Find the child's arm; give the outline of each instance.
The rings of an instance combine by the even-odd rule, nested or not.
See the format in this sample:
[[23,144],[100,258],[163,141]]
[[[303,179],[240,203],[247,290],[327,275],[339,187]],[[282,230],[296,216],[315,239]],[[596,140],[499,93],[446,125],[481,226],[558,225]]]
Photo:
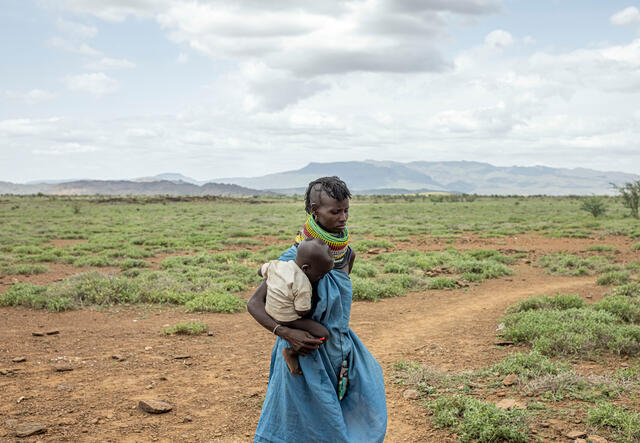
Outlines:
[[329,331],[324,325],[309,318],[302,318],[289,322],[281,322],[281,324],[289,327],[302,330],[308,332],[315,337],[319,338],[322,337],[328,339],[330,335]]

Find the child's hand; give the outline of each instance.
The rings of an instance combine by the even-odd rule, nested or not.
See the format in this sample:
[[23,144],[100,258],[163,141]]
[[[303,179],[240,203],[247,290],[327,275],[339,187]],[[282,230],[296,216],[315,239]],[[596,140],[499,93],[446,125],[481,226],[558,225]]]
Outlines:
[[278,330],[278,335],[287,341],[290,345],[292,349],[301,355],[306,355],[317,349],[323,342],[322,340],[316,338],[309,333],[302,330],[284,327],[280,327]]

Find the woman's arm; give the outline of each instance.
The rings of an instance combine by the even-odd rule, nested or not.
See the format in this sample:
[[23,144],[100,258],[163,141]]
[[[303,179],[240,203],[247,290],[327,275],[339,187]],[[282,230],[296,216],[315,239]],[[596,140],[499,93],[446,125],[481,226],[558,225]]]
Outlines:
[[352,270],[354,262],[355,262],[356,255],[355,251],[351,250],[351,253],[349,261],[347,273],[350,274]]
[[[293,350],[302,355],[306,355],[316,349],[322,342],[314,337],[309,333],[305,331],[291,328],[281,325],[275,330],[277,335],[289,342]],[[267,314],[265,309],[267,286],[264,280],[247,303],[247,309],[254,319],[266,329],[272,332],[279,323]]]

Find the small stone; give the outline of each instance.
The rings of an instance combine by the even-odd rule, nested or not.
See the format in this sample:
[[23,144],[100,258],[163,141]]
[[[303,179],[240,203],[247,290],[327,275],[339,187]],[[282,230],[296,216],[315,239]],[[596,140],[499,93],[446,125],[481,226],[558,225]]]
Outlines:
[[25,362],[27,360],[26,357],[22,356],[18,357],[16,357],[12,359],[12,362],[17,363]]
[[37,331],[33,331],[35,332],[32,332],[32,336],[39,337],[43,336],[46,334],[43,332]]
[[118,361],[122,361],[126,360],[126,357],[123,356],[118,354],[115,354],[111,356],[111,358]]
[[509,340],[499,340],[494,343],[497,346],[510,346],[514,344],[514,342]]
[[185,416],[183,419],[183,423],[188,423],[193,421],[192,417],[188,416]]
[[165,376],[160,376],[159,379],[161,381],[166,381],[169,379]]
[[499,397],[504,397],[507,395],[503,392],[498,392],[495,394]]
[[148,390],[149,390],[153,388],[153,385],[149,384],[151,385],[148,385],[144,388]]
[[63,363],[55,366],[54,369],[57,372],[66,372],[73,371],[73,368],[68,364]]
[[551,425],[548,422],[544,421],[539,424],[544,428],[547,428]]
[[212,332],[208,332],[207,335],[210,336],[214,336],[214,333]]
[[574,430],[565,434],[568,439],[574,440],[580,438],[586,437],[587,435],[587,433],[583,431],[580,431]]
[[95,418],[93,419],[89,422],[90,424],[95,425],[99,423],[100,422],[99,418]]
[[47,335],[56,335],[60,333],[60,331],[56,329],[51,330],[47,331],[44,333]]
[[74,387],[62,384],[58,384],[57,386],[57,390],[61,391],[65,391],[70,392],[74,389],[72,388]]
[[506,377],[502,381],[505,386],[511,386],[517,382],[518,376],[515,374],[511,374]]
[[150,399],[148,400],[143,400],[139,401],[138,407],[142,410],[149,413],[154,414],[159,414],[168,412],[172,410],[172,406],[168,403],[161,400]]
[[496,407],[507,410],[512,409],[516,406],[516,401],[513,399],[504,399],[496,403]]
[[17,400],[17,402],[18,404],[25,400],[27,398],[24,396],[20,396]]
[[187,359],[191,358],[191,356],[186,354],[184,355],[177,355],[172,358],[176,359]]
[[148,346],[144,347],[144,349],[145,351],[149,351],[153,349],[151,346]]
[[23,424],[15,426],[15,433],[17,437],[22,438],[44,433],[46,432],[46,426],[40,423],[27,423]]
[[599,436],[594,434],[595,435],[589,435],[588,434],[587,439],[593,443],[608,443],[608,440],[603,437]]
[[419,398],[419,394],[417,390],[412,389],[408,389],[403,392],[403,397],[406,399],[411,399],[411,400]]
[[7,376],[13,374],[13,371],[9,369],[3,369],[1,370],[0,371],[0,375]]

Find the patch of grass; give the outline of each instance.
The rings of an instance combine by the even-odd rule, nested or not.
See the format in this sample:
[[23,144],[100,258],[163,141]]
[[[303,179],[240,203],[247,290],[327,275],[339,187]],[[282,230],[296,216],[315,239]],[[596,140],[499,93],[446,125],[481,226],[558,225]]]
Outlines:
[[26,276],[39,274],[48,272],[49,269],[48,266],[40,264],[20,264],[6,265],[2,264],[0,267],[0,276],[9,275],[24,275]]
[[210,292],[199,295],[185,303],[185,310],[188,312],[209,312],[232,313],[241,311],[246,309],[246,302],[235,295],[230,293]]
[[353,244],[352,247],[357,253],[365,253],[370,250],[376,248],[388,249],[392,249],[396,246],[388,240],[384,239],[364,239]]
[[628,271],[612,271],[601,275],[596,281],[597,284],[605,286],[608,285],[618,285],[628,283],[630,280],[630,275]]
[[599,302],[593,305],[593,309],[606,311],[618,317],[622,321],[628,323],[640,323],[640,300],[622,295],[611,295],[604,298]]
[[599,245],[595,245],[589,246],[585,249],[586,251],[597,252],[601,252],[614,251],[614,246],[610,245],[603,244]]
[[594,375],[586,376],[578,374],[573,371],[566,371],[556,374],[545,375],[535,379],[530,380],[525,387],[526,391],[542,396],[553,401],[558,401],[567,398],[571,398],[583,401],[594,401],[600,399],[604,399],[617,397],[623,392],[629,389],[630,383],[620,381],[614,378]]
[[480,401],[468,396],[457,395],[455,396],[442,396],[429,403],[428,407],[433,413],[432,421],[436,427],[441,428],[446,427],[457,433],[460,441],[465,442],[475,441],[482,442],[494,442],[503,441],[521,443],[529,441],[529,430],[527,422],[527,415],[524,411],[516,410],[503,410],[490,403]]
[[606,402],[595,406],[596,407],[589,408],[587,416],[587,423],[592,426],[605,429],[612,433],[619,442],[623,443],[640,442],[640,414],[636,412],[632,412],[611,403]]
[[636,325],[625,324],[621,322],[619,317],[603,310],[598,310],[586,308],[572,308],[564,310],[534,310],[519,312],[507,316],[504,320],[505,327],[503,331],[504,337],[515,342],[532,344],[533,349],[545,355],[587,355],[606,350],[619,354],[637,355],[640,351],[640,327]]
[[640,282],[631,282],[617,287],[613,290],[612,295],[617,295],[629,297],[640,297]]
[[631,250],[634,251],[640,251],[640,241],[639,243],[635,243],[631,245]]
[[535,296],[521,301],[507,310],[508,313],[524,312],[526,311],[548,309],[562,310],[574,308],[581,308],[586,307],[586,302],[577,295],[573,294],[559,294],[555,296]]
[[139,259],[128,258],[117,263],[119,267],[124,270],[134,268],[146,268],[150,266],[149,263],[143,260]]
[[555,362],[535,350],[529,353],[517,353],[487,368],[484,372],[493,374],[497,373],[502,376],[506,376],[510,374],[517,374],[520,380],[525,381],[544,376],[552,375],[556,375],[570,370],[570,366],[564,363]]
[[365,260],[360,259],[355,261],[351,274],[359,277],[366,278],[375,277],[378,272],[377,267],[373,264]]
[[198,335],[208,331],[209,329],[208,325],[205,323],[197,321],[191,321],[189,322],[179,323],[175,325],[167,327],[162,330],[162,333],[166,335],[171,335],[175,334],[182,335]]
[[599,272],[604,266],[608,264],[608,260],[601,256],[596,256],[585,258],[562,252],[545,255],[539,258],[536,264],[541,267],[546,269],[549,274],[570,275],[574,276],[587,275]]
[[404,295],[404,291],[401,285],[366,279],[355,276],[351,278],[353,290],[353,300],[361,300],[376,301],[382,298],[394,297]]
[[458,283],[453,279],[448,277],[442,276],[438,276],[440,277],[436,277],[428,279],[426,285],[427,289],[433,289],[437,290],[446,289],[452,289],[457,287]]
[[11,286],[4,294],[0,295],[0,306],[21,306],[33,309],[46,309],[51,312],[58,312],[72,309],[74,307],[71,299],[65,296],[57,297],[51,297],[47,295],[47,287],[36,285],[29,283],[16,283]]

